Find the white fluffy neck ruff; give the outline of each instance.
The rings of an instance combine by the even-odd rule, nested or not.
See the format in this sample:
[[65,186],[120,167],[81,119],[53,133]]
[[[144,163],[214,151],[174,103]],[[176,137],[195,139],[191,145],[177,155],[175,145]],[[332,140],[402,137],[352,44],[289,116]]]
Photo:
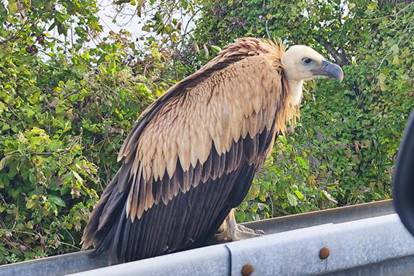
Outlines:
[[289,80],[288,80],[290,92],[291,94],[291,104],[294,106],[299,106],[301,103],[303,92],[303,87],[304,81],[302,80],[295,80],[291,79]]

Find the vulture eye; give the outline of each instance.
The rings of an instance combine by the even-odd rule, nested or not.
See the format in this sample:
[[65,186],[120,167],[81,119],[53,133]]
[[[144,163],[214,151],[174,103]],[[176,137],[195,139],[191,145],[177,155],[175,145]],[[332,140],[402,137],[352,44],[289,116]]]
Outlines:
[[310,64],[312,61],[312,59],[308,58],[303,58],[302,60],[304,64]]

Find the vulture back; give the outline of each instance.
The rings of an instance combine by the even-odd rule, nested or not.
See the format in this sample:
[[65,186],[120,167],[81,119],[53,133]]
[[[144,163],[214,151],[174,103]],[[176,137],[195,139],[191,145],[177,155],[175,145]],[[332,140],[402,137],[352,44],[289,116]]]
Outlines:
[[230,45],[215,58],[195,73],[178,83],[156,101],[143,113],[123,144],[118,157],[122,164],[117,174],[106,188],[85,230],[82,242],[84,248],[95,246],[95,255],[108,250],[112,262],[131,261],[195,247],[202,245],[211,239],[231,209],[239,205],[247,193],[255,173],[260,168],[272,146],[276,133],[284,130],[287,121],[295,116],[297,108],[290,105],[289,90],[280,60],[284,50],[283,45],[252,38],[244,38]]

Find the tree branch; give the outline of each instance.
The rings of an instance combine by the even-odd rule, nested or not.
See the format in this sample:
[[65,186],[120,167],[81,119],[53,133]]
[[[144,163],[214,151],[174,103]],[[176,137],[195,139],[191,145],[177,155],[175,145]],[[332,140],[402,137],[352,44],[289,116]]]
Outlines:
[[390,5],[394,6],[400,4],[408,4],[412,2],[412,0],[379,0],[379,7],[382,7],[380,8],[387,6],[385,5]]
[[351,63],[347,56],[344,49],[340,49],[340,51],[335,50],[335,48],[326,40],[319,36],[315,38],[317,39],[316,40],[324,46],[329,53],[334,59],[337,64],[341,66],[345,65],[349,65]]

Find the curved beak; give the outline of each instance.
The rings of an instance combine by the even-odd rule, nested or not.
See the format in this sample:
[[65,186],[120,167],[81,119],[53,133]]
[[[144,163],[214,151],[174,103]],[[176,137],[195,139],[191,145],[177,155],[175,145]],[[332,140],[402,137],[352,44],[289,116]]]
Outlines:
[[322,76],[326,76],[330,78],[339,79],[337,80],[342,81],[344,76],[343,72],[341,68],[341,67],[336,64],[323,60],[325,61],[322,61],[321,67],[311,70],[314,75]]

